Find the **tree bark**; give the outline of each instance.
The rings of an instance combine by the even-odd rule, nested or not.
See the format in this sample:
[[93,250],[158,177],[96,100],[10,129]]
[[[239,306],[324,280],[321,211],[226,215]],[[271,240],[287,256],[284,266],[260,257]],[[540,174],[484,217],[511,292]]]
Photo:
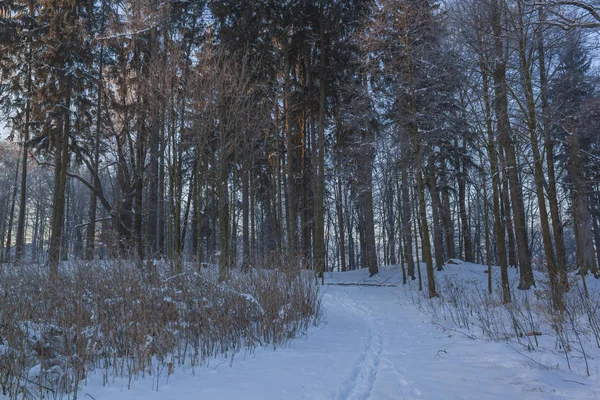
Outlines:
[[435,262],[437,271],[442,271],[444,263],[442,227],[440,221],[441,218],[440,213],[440,202],[434,163],[430,158],[428,173],[428,186],[431,198],[432,217],[433,221],[432,222],[434,232],[434,246]]
[[411,220],[412,222],[412,216],[409,192],[409,184],[410,186],[408,175],[407,166],[403,164],[401,167],[401,176],[402,180],[401,189],[402,208],[403,210],[402,214],[403,222],[402,232],[405,245],[405,256],[407,264],[407,274],[412,280],[416,280],[415,272],[415,268],[412,245],[413,247]]
[[564,310],[563,293],[563,289],[559,277],[557,265],[555,260],[549,222],[549,218],[546,206],[544,191],[545,182],[543,166],[539,146],[539,142],[537,134],[537,120],[535,102],[535,97],[532,80],[530,73],[530,66],[527,57],[527,51],[525,43],[522,15],[522,1],[518,0],[519,14],[519,52],[522,76],[527,107],[526,124],[529,131],[534,167],[534,177],[542,235],[543,245],[550,282],[553,305],[556,310]]
[[494,38],[495,62],[493,73],[494,85],[496,119],[499,142],[504,150],[506,157],[511,198],[514,217],[516,238],[520,272],[520,289],[526,290],[535,284],[529,251],[527,236],[527,231],[521,183],[518,174],[518,165],[512,137],[508,109],[507,85],[506,80],[506,65],[503,40],[504,36],[502,28],[503,4],[498,0],[494,0],[492,4],[491,17],[491,24]]
[[71,85],[70,78],[65,77],[63,82],[64,98],[64,109],[62,113],[62,128],[55,141],[55,171],[54,184],[53,207],[51,229],[50,243],[48,253],[48,259],[50,279],[54,281],[58,278],[61,243],[62,236],[65,205],[65,194],[67,171],[69,163],[69,138],[71,122],[70,110],[71,102]]
[[298,179],[300,174],[298,154],[299,148],[299,133],[292,126],[292,111],[290,65],[289,42],[284,49],[285,64],[284,71],[284,93],[285,115],[285,130],[287,153],[287,179],[286,216],[288,243],[288,250],[291,255],[297,255],[298,249],[298,220],[299,214],[298,210],[299,198],[299,192]]
[[568,137],[569,151],[569,166],[572,183],[572,188],[571,192],[572,198],[573,215],[576,237],[577,260],[582,274],[592,273],[595,277],[599,276],[593,241],[588,195],[581,170],[579,136],[575,128]]
[[517,257],[515,238],[515,233],[510,202],[510,193],[507,174],[507,170],[504,152],[502,148],[498,148],[498,155],[501,178],[500,194],[501,198],[501,214],[504,220],[506,230],[508,258],[508,265],[513,267],[518,268],[519,264]]
[[446,256],[450,259],[455,258],[454,227],[451,210],[450,203],[450,198],[449,187],[447,182],[445,178],[445,172],[444,174],[444,179],[442,183],[441,194],[441,213],[444,236],[446,248]]
[[[23,132],[23,147],[21,173],[20,199],[19,204],[19,215],[18,219],[15,252],[15,261],[17,262],[23,259],[25,242],[25,224],[26,212],[27,190],[27,174],[28,170],[27,165],[27,144],[29,140],[31,105],[32,83],[32,69],[31,50],[28,48],[27,59],[27,76],[26,80],[27,94],[25,114],[25,124]],[[30,17],[35,15],[30,5]],[[27,46],[32,46],[29,42]]]
[[[17,187],[19,175],[19,165],[17,161],[17,166],[14,179],[14,190],[13,188],[10,210],[8,218],[8,231],[6,239],[6,244],[4,250],[3,258],[4,262],[10,262],[10,251],[12,244],[12,235],[14,214],[17,194]],[[25,148],[22,149],[25,151]]]
[[[490,90],[489,85],[490,79],[483,54],[479,53],[479,67],[482,80],[482,89],[485,111],[485,123],[487,135],[487,149],[490,166],[490,172],[492,179],[492,192],[494,223],[494,230],[496,239],[501,275],[502,298],[504,303],[511,303],[511,296],[508,275],[508,264],[505,239],[501,216],[500,195],[500,181],[497,163],[496,146],[494,138],[494,133],[492,125],[492,108],[489,96]],[[482,32],[482,27],[478,25],[478,32]],[[480,44],[484,44],[480,36],[479,38]]]
[[343,272],[347,270],[346,258],[345,239],[344,224],[343,209],[342,186],[341,177],[339,176],[340,170],[338,165],[337,190],[336,209],[337,213],[340,250],[340,259],[341,271]]
[[550,107],[548,97],[548,81],[546,69],[545,50],[542,26],[545,19],[545,12],[543,7],[538,7],[538,16],[539,20],[542,25],[538,28],[537,33],[538,66],[540,83],[540,96],[542,116],[542,126],[546,164],[546,172],[548,179],[547,193],[554,237],[554,243],[556,251],[556,265],[564,291],[568,288],[568,280],[566,268],[566,253],[564,237],[557,196],[553,138],[550,133],[551,116],[550,115]]
[[221,152],[218,163],[218,211],[220,252],[219,261],[219,281],[222,282],[229,278],[230,258],[230,223],[229,219],[230,215],[229,205],[228,182],[227,154],[224,153],[227,147],[224,139],[224,132],[220,131],[220,145]]
[[374,225],[373,199],[372,186],[372,174],[374,154],[373,153],[373,133],[364,133],[362,147],[358,156],[359,160],[358,167],[359,190],[358,197],[359,202],[362,213],[362,218],[363,240],[361,245],[363,256],[363,266],[369,269],[370,277],[378,273],[377,258]]
[[393,190],[396,182],[397,182],[397,172],[395,169],[393,172],[389,172],[387,183],[384,189],[385,197],[385,217],[387,221],[387,235],[388,239],[386,248],[388,257],[387,263],[394,265],[398,262],[397,261],[395,252],[396,248],[396,219],[394,213],[394,194]]
[[433,264],[429,234],[429,230],[427,218],[425,192],[425,185],[420,165],[420,161],[418,161],[416,174],[420,221],[422,240],[422,248],[424,261],[426,264],[426,268],[427,272],[429,297],[439,297],[436,289]]
[[[466,157],[466,141],[463,139],[461,152],[459,157],[457,157],[455,166],[457,171],[458,195],[459,211],[463,241],[465,262],[473,262],[473,253],[469,220],[466,205],[466,189],[467,169],[465,165],[464,157]],[[458,143],[455,144],[458,148]]]
[[242,219],[242,271],[248,271],[250,266],[250,225],[249,205],[250,201],[249,196],[249,181],[250,177],[249,170],[249,161],[246,157],[242,169]]

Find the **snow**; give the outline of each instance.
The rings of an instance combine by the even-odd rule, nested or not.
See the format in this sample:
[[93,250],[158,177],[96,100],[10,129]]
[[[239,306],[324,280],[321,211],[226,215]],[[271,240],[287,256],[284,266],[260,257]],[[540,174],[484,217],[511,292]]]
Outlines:
[[[593,360],[591,377],[567,370],[564,356],[551,349],[551,345],[529,353],[514,341],[492,342],[480,336],[473,339],[463,332],[444,328],[440,321],[432,321],[431,316],[419,310],[412,299],[416,296],[415,282],[402,286],[402,273],[399,267],[383,267],[379,275],[369,278],[367,270],[327,274],[323,297],[325,313],[321,324],[282,348],[264,347],[252,353],[240,353],[229,359],[218,358],[201,367],[177,367],[172,375],[164,370],[131,382],[131,389],[126,378],[110,378],[105,385],[101,369],[90,373],[80,390],[80,397],[117,400],[158,399],[382,399],[600,399],[600,373],[597,358]],[[458,277],[462,280],[486,284],[485,266],[463,263],[459,265],[448,265],[445,272],[435,273],[439,283],[446,277]],[[515,272],[511,269],[511,278],[515,280]]]
[[[116,379],[103,386],[101,370],[91,374],[81,392],[96,399],[193,399],[198,398],[221,399],[507,399],[600,399],[599,371],[597,367],[590,378],[544,364],[557,355],[538,352],[533,355],[526,354],[513,343],[491,342],[443,329],[432,323],[430,316],[418,310],[409,297],[414,295],[414,281],[408,290],[401,285],[401,270],[397,267],[384,267],[379,275],[369,279],[367,270],[328,274],[323,296],[325,315],[322,323],[303,336],[294,340],[285,348],[264,347],[251,354],[239,354],[230,359],[215,359],[207,366],[178,369],[168,377],[166,372],[134,381],[129,391],[126,379]],[[446,276],[457,275],[458,268],[463,279],[485,280],[484,267],[464,264],[447,266]]]

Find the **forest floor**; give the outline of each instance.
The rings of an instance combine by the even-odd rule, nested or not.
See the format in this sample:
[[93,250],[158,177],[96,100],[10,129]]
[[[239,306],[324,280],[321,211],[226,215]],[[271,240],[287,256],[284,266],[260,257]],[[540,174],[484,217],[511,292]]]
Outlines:
[[[590,377],[578,370],[568,371],[564,355],[543,346],[531,352],[514,341],[494,342],[449,328],[422,311],[414,301],[416,294],[415,282],[402,286],[399,267],[384,267],[379,275],[368,279],[366,270],[328,274],[323,292],[324,317],[321,324],[282,348],[264,347],[251,354],[240,353],[229,359],[213,359],[208,366],[184,369],[180,367],[170,377],[165,371],[134,381],[128,391],[126,379],[112,381],[103,386],[100,373],[91,373],[80,391],[80,398],[125,400],[142,399],[461,399],[600,399],[600,372],[598,358],[590,356]],[[450,276],[460,270],[464,279],[485,282],[485,267],[472,264],[450,265],[440,275]]]

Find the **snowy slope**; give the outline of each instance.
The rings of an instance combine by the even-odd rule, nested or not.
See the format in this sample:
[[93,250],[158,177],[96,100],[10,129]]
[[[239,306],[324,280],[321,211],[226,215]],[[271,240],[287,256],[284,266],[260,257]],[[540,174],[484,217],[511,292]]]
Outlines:
[[[430,316],[419,311],[410,299],[414,294],[414,282],[407,288],[401,285],[402,276],[398,267],[384,267],[380,275],[369,279],[367,270],[328,274],[323,296],[325,311],[324,321],[305,336],[292,341],[287,348],[263,348],[252,354],[238,354],[233,360],[215,359],[210,365],[186,370],[179,368],[167,379],[167,371],[133,382],[130,391],[125,380],[114,380],[103,386],[101,370],[91,374],[79,395],[99,400],[109,399],[412,399],[600,399],[598,363],[595,359],[591,378],[548,365],[556,360],[565,360],[558,355],[541,352],[526,354],[513,343],[492,342],[482,339],[473,340],[462,334],[440,328],[432,323]],[[484,267],[471,264],[450,267],[439,275],[459,275],[466,280],[485,281]]]

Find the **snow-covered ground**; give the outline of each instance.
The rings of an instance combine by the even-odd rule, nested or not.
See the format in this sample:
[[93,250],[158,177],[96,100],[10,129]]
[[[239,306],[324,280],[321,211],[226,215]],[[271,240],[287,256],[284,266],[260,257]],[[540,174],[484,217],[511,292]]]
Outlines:
[[[433,399],[600,399],[600,369],[598,359],[590,359],[590,377],[567,370],[564,355],[542,349],[528,353],[515,342],[491,342],[481,338],[472,339],[463,334],[432,323],[431,316],[420,311],[411,299],[415,297],[414,282],[407,288],[401,284],[401,273],[399,267],[385,267],[378,276],[369,279],[367,270],[328,274],[323,294],[324,314],[323,322],[304,336],[291,341],[285,348],[262,348],[252,354],[238,354],[232,359],[215,359],[207,366],[185,369],[179,366],[171,376],[164,370],[132,382],[130,390],[125,379],[111,380],[103,386],[101,370],[91,373],[80,392],[80,398],[127,400],[141,399]],[[438,278],[454,275],[485,282],[484,267],[471,264],[447,267]]]

